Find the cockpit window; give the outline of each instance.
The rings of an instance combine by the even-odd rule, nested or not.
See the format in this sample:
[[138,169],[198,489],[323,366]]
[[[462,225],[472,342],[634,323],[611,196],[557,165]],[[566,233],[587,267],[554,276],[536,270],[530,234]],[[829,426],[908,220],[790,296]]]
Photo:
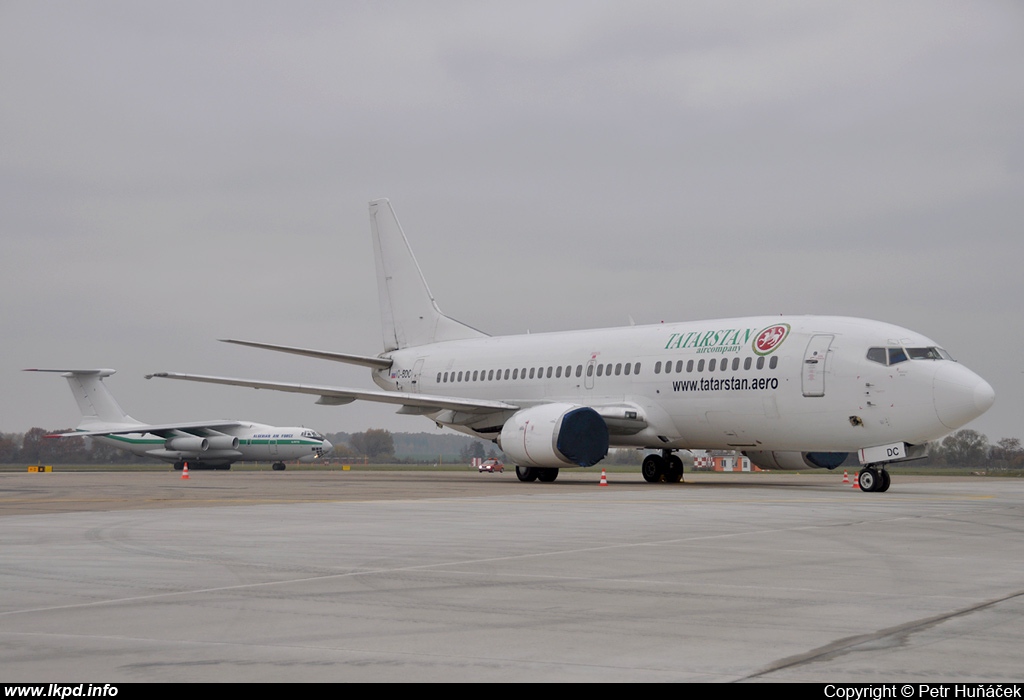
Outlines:
[[907,348],[906,351],[910,358],[914,360],[952,360],[951,356],[941,348],[937,347],[923,347],[921,348]]
[[889,347],[888,350],[889,365],[897,364],[908,360],[906,353],[903,348],[899,347],[893,348]]
[[886,349],[882,347],[873,347],[868,350],[867,357],[868,360],[884,365],[888,364]]
[[315,431],[309,430],[304,430],[302,433],[302,437],[322,441],[324,440],[324,437]]
[[868,360],[884,365],[892,365],[909,360],[954,360],[943,348],[933,347],[906,348],[898,347],[870,347],[866,355]]

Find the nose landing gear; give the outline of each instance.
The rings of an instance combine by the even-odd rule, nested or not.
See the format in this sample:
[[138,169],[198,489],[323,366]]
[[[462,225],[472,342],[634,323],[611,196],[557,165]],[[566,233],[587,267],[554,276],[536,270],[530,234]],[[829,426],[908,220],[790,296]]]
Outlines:
[[858,480],[861,490],[867,492],[884,492],[888,490],[891,482],[890,476],[884,466],[877,467],[873,465],[867,465],[858,473]]

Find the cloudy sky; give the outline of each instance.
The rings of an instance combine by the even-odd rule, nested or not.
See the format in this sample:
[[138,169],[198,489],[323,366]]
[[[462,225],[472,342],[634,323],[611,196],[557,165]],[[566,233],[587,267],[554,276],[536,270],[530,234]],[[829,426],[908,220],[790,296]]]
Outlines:
[[0,18],[0,432],[75,426],[79,417],[63,378],[19,372],[26,367],[112,367],[120,371],[106,382],[130,414],[149,422],[224,417],[335,430],[434,430],[430,422],[374,405],[315,406],[313,397],[143,379],[149,371],[181,371],[373,388],[367,370],[218,343],[224,336],[375,355],[382,348],[366,202],[390,197],[443,311],[494,334],[777,313],[854,315],[897,323],[933,338],[995,386],[997,405],[972,425],[992,439],[1024,436],[1024,5],[1018,2],[226,2],[1,1]]

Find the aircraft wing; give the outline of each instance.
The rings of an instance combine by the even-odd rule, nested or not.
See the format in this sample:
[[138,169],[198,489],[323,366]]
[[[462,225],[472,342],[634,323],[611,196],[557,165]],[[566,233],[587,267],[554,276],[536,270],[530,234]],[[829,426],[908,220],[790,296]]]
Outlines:
[[223,342],[293,354],[370,367],[374,369],[386,369],[392,366],[392,360],[385,358],[324,351],[249,341],[229,339],[220,339]]
[[208,430],[216,430],[244,425],[238,421],[197,421],[191,422],[160,424],[127,424],[120,426],[110,426],[91,430],[87,429],[64,433],[48,435],[46,437],[84,437],[103,436],[134,433],[149,433],[161,436],[165,433],[171,433],[175,431],[190,432]]
[[212,376],[162,372],[146,375],[147,380],[154,377],[273,390],[286,392],[319,395],[318,403],[328,405],[340,405],[360,400],[394,404],[421,412],[448,410],[472,413],[485,413],[504,410],[519,410],[519,406],[499,401],[441,396],[417,393],[376,391],[340,387],[273,382]]

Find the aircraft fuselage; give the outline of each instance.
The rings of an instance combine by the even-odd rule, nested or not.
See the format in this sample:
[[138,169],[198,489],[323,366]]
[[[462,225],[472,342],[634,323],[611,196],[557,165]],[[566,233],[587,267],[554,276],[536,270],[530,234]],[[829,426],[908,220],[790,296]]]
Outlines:
[[[374,381],[385,390],[500,400],[522,407],[553,402],[637,410],[632,429],[625,414],[618,428],[610,421],[612,446],[753,450],[848,451],[901,441],[917,445],[943,436],[984,412],[994,400],[991,387],[973,372],[948,358],[937,343],[913,331],[886,323],[854,318],[809,316],[768,316],[450,341],[386,352],[393,367],[373,372]],[[442,424],[482,437],[491,437],[507,416],[494,416],[480,424],[473,416],[444,411],[427,414]],[[889,363],[889,349],[915,349],[917,357]]]

